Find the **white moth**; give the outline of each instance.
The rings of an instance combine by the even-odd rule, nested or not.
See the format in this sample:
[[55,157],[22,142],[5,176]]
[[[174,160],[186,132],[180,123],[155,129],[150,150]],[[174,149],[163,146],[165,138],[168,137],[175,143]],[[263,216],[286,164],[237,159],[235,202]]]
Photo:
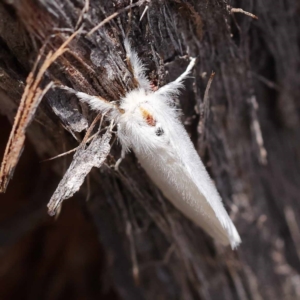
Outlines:
[[203,229],[216,240],[225,245],[230,244],[233,249],[239,245],[241,240],[235,227],[225,209],[218,193],[196,151],[184,127],[181,122],[173,100],[179,93],[180,88],[183,88],[183,82],[195,64],[195,57],[191,60],[185,72],[174,81],[154,91],[144,73],[145,69],[137,55],[131,48],[129,42],[125,39],[125,46],[128,66],[134,78],[135,89],[128,93],[121,99],[119,106],[96,96],[91,96],[81,92],[77,92],[72,89],[65,87],[65,89],[74,92],[81,101],[90,105],[91,109],[98,111],[117,124],[117,134],[122,147],[122,159],[125,155],[125,151],[132,149],[144,169],[152,180],[159,188],[167,199],[186,216]]

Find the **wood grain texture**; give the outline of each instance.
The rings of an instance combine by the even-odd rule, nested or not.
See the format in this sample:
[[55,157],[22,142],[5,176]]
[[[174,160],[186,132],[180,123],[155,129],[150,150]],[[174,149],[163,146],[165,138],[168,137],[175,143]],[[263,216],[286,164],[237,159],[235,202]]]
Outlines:
[[[73,96],[58,90],[50,90],[42,101],[28,130],[24,153],[6,194],[1,196],[0,232],[1,254],[0,272],[3,282],[0,289],[0,298],[7,299],[58,299],[62,298],[119,299],[279,299],[300,299],[299,217],[300,213],[300,144],[299,103],[300,85],[299,6],[296,1],[272,0],[234,1],[229,3],[232,7],[241,8],[258,16],[258,21],[243,14],[230,14],[227,1],[153,0],[121,13],[88,37],[83,33],[69,44],[69,50],[56,60],[45,74],[41,86],[45,87],[51,80],[58,81],[77,90],[102,97],[110,101],[117,100],[135,85],[126,66],[123,39],[128,34],[134,48],[148,68],[148,76],[155,85],[160,86],[176,78],[185,68],[187,61],[181,57],[187,54],[198,57],[194,78],[190,79],[178,102],[183,111],[183,121],[197,149],[209,171],[241,236],[243,243],[236,253],[215,244],[198,228],[186,219],[165,200],[140,167],[133,154],[129,154],[121,165],[119,174],[109,167],[120,155],[120,147],[116,142],[104,167],[91,171],[89,185],[85,183],[73,200],[67,200],[57,221],[46,216],[46,204],[71,162],[71,156],[40,164],[34,163],[77,147],[95,116]],[[12,123],[24,89],[26,77],[30,72],[41,47],[47,41],[48,51],[57,49],[78,27],[78,19],[86,33],[106,18],[129,5],[130,0],[100,1],[90,0],[89,10],[82,15],[85,2],[81,0],[21,0],[23,1],[0,1],[0,111]],[[205,103],[204,93],[211,71],[216,72]],[[2,150],[7,140],[8,129],[1,136]],[[147,4],[149,8],[140,23],[139,19]],[[37,280],[28,280],[29,275]]]

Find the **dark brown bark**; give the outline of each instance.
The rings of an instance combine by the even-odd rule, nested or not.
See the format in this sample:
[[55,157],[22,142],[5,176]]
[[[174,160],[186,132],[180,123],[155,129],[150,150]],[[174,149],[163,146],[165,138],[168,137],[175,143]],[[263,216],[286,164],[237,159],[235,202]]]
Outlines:
[[[148,77],[159,86],[177,77],[187,65],[186,54],[199,57],[193,79],[189,80],[180,99],[184,123],[210,173],[241,236],[243,242],[237,252],[217,245],[198,228],[184,217],[166,201],[141,168],[131,152],[121,164],[121,175],[108,167],[120,156],[120,147],[116,142],[105,166],[93,170],[78,194],[63,204],[62,211],[57,220],[47,216],[46,205],[71,161],[73,155],[43,163],[38,162],[76,147],[96,115],[74,97],[59,90],[50,90],[40,105],[33,121],[27,131],[25,149],[6,194],[1,195],[0,231],[1,253],[0,273],[1,278],[0,295],[1,299],[119,299],[300,299],[300,233],[299,229],[300,159],[299,105],[300,85],[300,7],[297,1],[272,0],[236,1],[229,3],[223,0],[204,1],[180,0],[153,0],[121,13],[90,36],[80,34],[68,45],[69,51],[59,58],[45,74],[42,87],[52,80],[58,80],[75,89],[115,101],[132,85],[127,75],[123,44],[124,36],[128,33],[134,48],[148,68]],[[106,18],[129,5],[129,0],[107,1],[91,1],[89,10],[83,14],[84,0],[31,0],[5,1],[0,2],[0,72],[1,148],[3,153],[10,129],[6,118],[12,123],[25,86],[25,81],[42,45],[47,42],[46,51],[57,49],[75,29],[80,16],[87,32]],[[257,14],[258,20],[242,14],[231,15],[227,4]],[[207,101],[203,101],[206,84],[212,70],[216,72]],[[149,9],[140,23],[139,19],[147,4]]]

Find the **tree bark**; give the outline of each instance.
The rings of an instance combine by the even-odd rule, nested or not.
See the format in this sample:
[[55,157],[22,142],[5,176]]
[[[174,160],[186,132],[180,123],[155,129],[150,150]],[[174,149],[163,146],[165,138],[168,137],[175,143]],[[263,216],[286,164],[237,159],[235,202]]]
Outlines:
[[[0,299],[70,299],[190,299],[300,299],[300,233],[299,229],[300,159],[299,101],[300,87],[300,30],[299,5],[297,1],[271,0],[236,1],[156,0],[142,2],[130,8],[130,0],[100,1],[90,0],[89,8],[84,0],[33,0],[5,1],[0,2],[0,56],[1,146],[2,152],[8,138],[9,128],[6,118],[12,123],[29,74],[42,46],[46,53],[56,49],[77,29],[83,25],[82,32],[68,45],[68,49],[44,74],[41,87],[53,80],[92,95],[98,95],[110,101],[117,101],[132,85],[125,61],[124,38],[128,35],[133,47],[148,69],[147,74],[156,86],[161,86],[180,75],[188,63],[186,55],[197,57],[196,67],[177,103],[183,112],[182,119],[201,157],[209,171],[242,238],[242,244],[236,252],[215,243],[200,229],[189,221],[166,200],[147,176],[132,153],[126,156],[118,173],[109,167],[120,157],[120,146],[115,142],[105,165],[99,169],[93,169],[80,191],[70,200],[65,201],[58,219],[47,217],[46,205],[72,160],[72,154],[49,162],[41,161],[77,147],[96,115],[74,97],[58,89],[51,89],[43,99],[28,130],[25,148],[6,194],[2,195],[0,243],[2,247],[0,270],[3,281],[0,288]],[[239,7],[258,16],[256,20],[244,14],[233,13],[230,7]],[[95,26],[116,12],[120,12],[92,34],[86,35]],[[207,98],[203,95],[212,70],[216,73]],[[139,21],[147,5],[146,14]]]

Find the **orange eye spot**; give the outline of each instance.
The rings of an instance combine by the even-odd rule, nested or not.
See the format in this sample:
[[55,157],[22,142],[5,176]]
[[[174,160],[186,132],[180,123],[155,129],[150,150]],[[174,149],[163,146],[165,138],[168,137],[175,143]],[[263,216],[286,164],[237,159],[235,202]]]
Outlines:
[[156,121],[152,115],[146,110],[144,108],[140,108],[140,109],[142,113],[143,118],[144,118],[148,125],[153,126],[157,125],[156,124]]

